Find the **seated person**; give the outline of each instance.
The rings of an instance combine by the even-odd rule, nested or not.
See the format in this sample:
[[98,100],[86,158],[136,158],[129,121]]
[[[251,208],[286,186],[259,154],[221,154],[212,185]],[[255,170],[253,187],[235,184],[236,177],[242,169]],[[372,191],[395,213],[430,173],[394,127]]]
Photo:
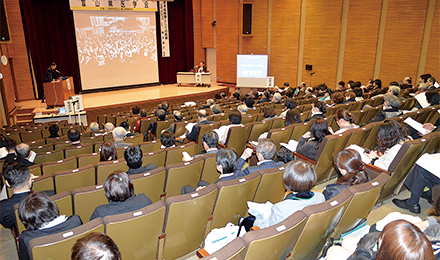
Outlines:
[[99,124],[97,122],[94,122],[90,123],[89,127],[90,131],[95,132],[99,131]]
[[355,129],[360,127],[354,124],[355,120],[354,115],[348,111],[346,110],[341,110],[343,109],[336,111],[335,117],[334,117],[337,124],[340,128],[339,130],[334,133],[336,135],[344,132],[351,129]]
[[309,158],[314,160],[315,156],[317,153],[321,143],[325,136],[332,134],[330,133],[328,125],[325,119],[320,117],[314,120],[311,124],[310,131],[304,134],[300,139],[297,146],[296,152]]
[[6,137],[5,146],[8,153],[3,159],[4,159],[4,164],[9,163],[7,162],[15,161],[16,157],[17,157],[16,154],[15,150],[17,143],[15,140],[8,137]]
[[208,109],[213,105],[215,104],[214,100],[212,99],[207,99],[206,103],[205,103],[201,109]]
[[58,207],[53,200],[43,193],[31,192],[30,194],[21,200],[18,209],[18,214],[20,219],[26,228],[27,230],[22,232],[19,236],[19,260],[26,260],[31,259],[28,250],[28,245],[29,241],[35,238],[51,235],[67,231],[82,225],[82,221],[78,215],[74,215],[67,217],[64,215],[60,215]]
[[302,123],[301,116],[300,118],[300,113],[295,109],[289,109],[286,114],[285,119],[285,126],[292,125],[290,124]]
[[105,124],[104,127],[105,133],[102,135],[111,134],[115,127],[114,126],[112,123],[109,122]]
[[119,126],[125,129],[126,131],[126,137],[128,137],[136,135],[138,133],[133,133],[129,132],[131,131],[131,128],[127,121],[122,121],[124,122],[121,122]]
[[218,115],[222,113],[220,106],[218,104],[214,104],[212,105],[211,105],[210,109],[213,114],[214,115]]
[[254,226],[258,226],[260,229],[275,225],[281,222],[299,210],[301,210],[305,207],[317,204],[325,201],[324,196],[320,193],[310,191],[315,185],[317,181],[316,173],[312,166],[302,161],[293,161],[288,164],[285,167],[283,175],[283,182],[288,191],[292,191],[293,193],[288,195],[284,200],[272,206],[270,216],[266,219],[255,219]]
[[16,146],[16,153],[17,157],[16,157],[15,161],[22,164],[27,167],[34,165],[35,165],[35,163],[30,161],[29,159],[31,152],[30,146],[28,144],[22,143]]
[[157,122],[158,121],[165,121],[166,117],[166,112],[164,111],[166,110],[160,109],[156,112],[157,121],[150,123],[150,124],[147,131],[150,133],[154,136],[156,136]]
[[161,104],[161,109],[163,109],[165,111],[166,115],[170,115],[172,113],[168,111],[169,107],[169,103],[167,101],[163,101]]
[[193,127],[190,133],[187,130],[186,136],[189,140],[193,141],[197,141],[198,133],[200,125],[204,125],[213,123],[212,121],[208,121],[207,118],[207,114],[206,110],[202,110],[199,110],[197,116],[198,114],[198,120],[199,122],[195,125]]
[[100,161],[108,161],[117,160],[117,154],[115,145],[110,141],[104,141],[101,146],[100,149]]
[[138,106],[134,106],[133,108],[132,106],[132,114],[135,115],[139,115],[140,113],[140,108]]
[[176,123],[180,122],[184,122],[182,121],[183,117],[181,111],[175,110],[173,113],[173,117],[175,120],[176,121],[172,123],[168,129],[162,131],[169,131],[173,133],[175,133],[176,127]]
[[356,101],[355,97],[356,99],[356,95],[353,91],[349,91],[345,93],[345,104],[352,103],[350,102],[354,102]]
[[126,134],[126,130],[122,127],[116,127],[112,132],[115,147],[118,148],[126,147],[132,145],[132,143],[127,143],[125,142]]
[[71,145],[66,148],[72,148],[76,147],[81,146],[80,140],[81,138],[81,133],[77,130],[72,128],[72,129],[69,130],[67,134],[68,138],[71,143]]
[[119,250],[117,246],[111,238],[105,234],[93,232],[88,234],[77,240],[72,249],[71,260],[121,260],[121,255]]
[[219,137],[219,141],[223,144],[225,144],[227,137],[229,129],[232,127],[242,126],[241,122],[242,118],[241,113],[237,111],[232,111],[229,115],[229,122],[232,124],[228,125],[224,125],[219,128],[214,130],[218,135]]
[[142,119],[146,119],[148,118],[147,116],[147,112],[144,108],[140,113],[140,119],[137,120],[135,126],[134,130],[139,133],[140,131],[140,124]]
[[332,198],[338,194],[343,190],[348,188],[353,185],[369,182],[368,176],[364,170],[365,165],[362,160],[361,155],[355,150],[350,149],[346,149],[338,153],[334,157],[334,165],[338,168],[340,175],[335,184],[327,185],[323,193],[326,200],[328,200]]
[[0,134],[0,158],[3,158],[8,155],[8,152],[5,145],[6,143],[7,138],[4,136],[6,135]]
[[237,112],[238,110],[241,114],[242,115],[246,115],[246,114],[248,110],[247,106],[243,104],[239,105],[237,108]]
[[344,95],[340,92],[335,92],[331,97],[332,103],[331,107],[341,104],[344,104]]
[[[220,149],[216,155],[216,169],[220,174],[219,179],[214,183],[217,183],[221,181],[232,180],[237,178],[242,177],[240,169],[237,168],[238,164],[237,155],[235,151],[230,149]],[[202,180],[197,183],[197,189],[189,185],[182,186],[181,195],[186,194],[194,192],[199,190],[211,184],[207,182]]]
[[147,197],[144,193],[142,193],[135,195],[133,184],[127,173],[120,171],[116,171],[108,176],[104,184],[104,191],[106,196],[109,203],[102,205],[96,207],[90,218],[90,221],[94,219],[99,217],[104,218],[105,216],[125,213],[137,210],[152,204],[151,199]]
[[392,117],[396,117],[401,115],[402,113],[403,112],[399,110],[401,104],[399,100],[396,96],[392,95],[386,95],[384,99],[384,103],[383,110],[379,112],[377,116],[373,118],[370,122],[379,122]]
[[187,158],[184,156],[182,157],[182,161],[190,161],[195,158],[202,156],[206,154],[215,154],[218,152],[218,148],[217,148],[219,140],[219,136],[218,135],[215,131],[211,130],[207,132],[202,136],[202,143],[204,150],[204,152],[200,154],[195,155],[193,158]]
[[254,98],[250,97],[247,97],[245,101],[244,102],[248,109],[255,109],[254,104]]
[[434,253],[431,243],[419,227],[405,220],[397,220],[387,224],[381,232],[370,232],[361,239],[354,237],[346,237],[342,242],[342,246],[332,246],[327,253],[327,260],[362,259],[373,259],[380,260],[397,259],[414,260],[418,259],[435,260]]
[[276,112],[273,106],[270,106],[266,105],[262,110],[264,118],[262,121],[263,122],[267,121],[265,120],[276,118],[277,116]]
[[58,133],[59,131],[59,127],[57,126],[59,125],[53,124],[49,126],[48,130],[50,134],[51,135],[46,138],[55,138],[60,137]]
[[142,166],[143,162],[143,153],[139,146],[129,146],[124,152],[124,158],[129,169],[128,168],[127,174],[130,175],[142,173],[145,173],[152,170],[157,168],[156,165],[155,165],[151,163],[145,166]]
[[387,170],[402,146],[406,140],[407,136],[407,130],[399,123],[390,119],[386,119],[379,127],[376,135],[376,139],[378,151],[372,151],[367,155],[371,160],[370,164],[372,164],[382,169]]
[[325,104],[322,102],[319,101],[314,104],[312,104],[311,115],[312,116],[304,120],[305,123],[314,119],[315,119],[319,117],[321,118],[325,118],[324,114],[328,111],[327,110]]
[[359,87],[355,87],[353,90],[354,94],[355,92],[356,98],[355,96],[355,101],[360,101],[364,100],[363,96],[363,92],[361,88]]
[[274,104],[282,104],[281,101],[282,96],[281,95],[280,93],[275,93],[273,97],[273,100]]
[[271,95],[269,91],[266,90],[263,94],[263,98],[257,102],[257,104],[270,102],[271,101],[270,99],[270,95]]
[[296,108],[297,104],[295,100],[292,98],[287,98],[285,102],[285,106],[286,110],[281,113],[280,116],[281,117],[285,117],[287,113],[290,109],[292,109]]
[[176,142],[175,137],[173,133],[169,131],[165,131],[163,132],[162,132],[160,137],[161,145],[161,149],[169,148],[174,147]]
[[[256,148],[256,155],[258,162],[256,166],[250,166],[243,170],[243,175],[248,175],[255,171],[257,171],[265,169],[269,169],[283,166],[285,164],[282,162],[275,162],[273,161],[276,151],[276,145],[269,139],[260,139]],[[252,156],[253,149],[247,148],[239,159],[238,162],[238,169],[242,169],[244,165],[246,160]]]

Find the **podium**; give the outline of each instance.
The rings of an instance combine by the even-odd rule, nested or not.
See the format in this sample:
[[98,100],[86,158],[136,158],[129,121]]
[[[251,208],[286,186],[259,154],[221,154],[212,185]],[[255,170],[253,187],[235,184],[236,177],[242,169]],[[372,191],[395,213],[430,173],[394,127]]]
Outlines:
[[56,81],[48,82],[43,84],[46,101],[47,106],[64,106],[64,100],[68,100],[70,95],[71,96],[75,95],[74,88],[73,77],[70,76],[63,80],[60,79]]

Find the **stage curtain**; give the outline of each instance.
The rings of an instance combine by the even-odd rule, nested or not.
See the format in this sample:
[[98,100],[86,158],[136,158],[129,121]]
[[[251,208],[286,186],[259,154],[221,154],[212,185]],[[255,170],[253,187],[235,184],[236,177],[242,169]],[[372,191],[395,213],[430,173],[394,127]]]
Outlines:
[[73,77],[75,85],[75,92],[79,94],[80,88],[80,78],[73,18],[72,12],[70,10],[69,0],[20,0],[22,17],[29,55],[31,57],[40,98],[42,97],[43,91],[43,82],[46,71],[52,61],[57,62],[57,69],[64,75]]
[[162,84],[167,84],[176,83],[176,73],[180,71],[189,71],[194,65],[194,48],[193,25],[192,4],[192,0],[176,0],[173,2],[168,2],[168,14],[170,47],[170,57],[166,58],[161,58],[161,53],[162,45],[161,45],[159,12],[156,13],[158,46],[159,68],[160,80]]

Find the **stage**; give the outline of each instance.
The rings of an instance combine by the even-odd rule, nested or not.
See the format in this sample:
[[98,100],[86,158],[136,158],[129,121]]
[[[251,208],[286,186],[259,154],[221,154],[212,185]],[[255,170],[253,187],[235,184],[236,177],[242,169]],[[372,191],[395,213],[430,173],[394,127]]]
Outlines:
[[[114,113],[121,111],[128,111],[133,106],[138,106],[141,108],[144,106],[151,106],[167,100],[171,104],[182,103],[185,101],[191,101],[191,98],[213,98],[215,94],[220,92],[229,93],[229,89],[236,86],[223,84],[212,84],[210,88],[205,87],[179,86],[176,84],[168,84],[170,85],[151,86],[147,87],[92,93],[82,94],[85,111],[87,112],[87,118],[89,122],[95,121],[98,114]],[[18,109],[30,109],[34,107],[33,114],[41,113],[44,114],[56,114],[59,108],[50,109],[46,109],[46,104],[41,102],[41,100],[32,100],[28,101],[17,102]]]

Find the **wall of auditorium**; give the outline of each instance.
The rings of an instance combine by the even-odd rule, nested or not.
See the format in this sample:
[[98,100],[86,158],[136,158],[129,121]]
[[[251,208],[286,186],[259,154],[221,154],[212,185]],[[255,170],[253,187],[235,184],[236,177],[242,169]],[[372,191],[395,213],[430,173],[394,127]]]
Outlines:
[[[418,81],[419,74],[430,73],[435,77],[440,78],[440,0],[335,0],[331,1],[325,0],[193,0],[194,34],[194,53],[196,61],[206,59],[205,48],[217,48],[217,71],[218,82],[236,83],[236,54],[269,54],[269,75],[275,76],[275,84],[280,86],[285,82],[295,85],[303,81],[313,85],[324,83],[333,88],[341,80],[359,80],[364,84],[371,78],[380,78],[387,84],[394,80],[401,80],[407,75]],[[252,35],[242,35],[242,3],[252,3]],[[305,68],[306,64],[313,65],[313,77]],[[215,19],[216,25],[211,24]]]

